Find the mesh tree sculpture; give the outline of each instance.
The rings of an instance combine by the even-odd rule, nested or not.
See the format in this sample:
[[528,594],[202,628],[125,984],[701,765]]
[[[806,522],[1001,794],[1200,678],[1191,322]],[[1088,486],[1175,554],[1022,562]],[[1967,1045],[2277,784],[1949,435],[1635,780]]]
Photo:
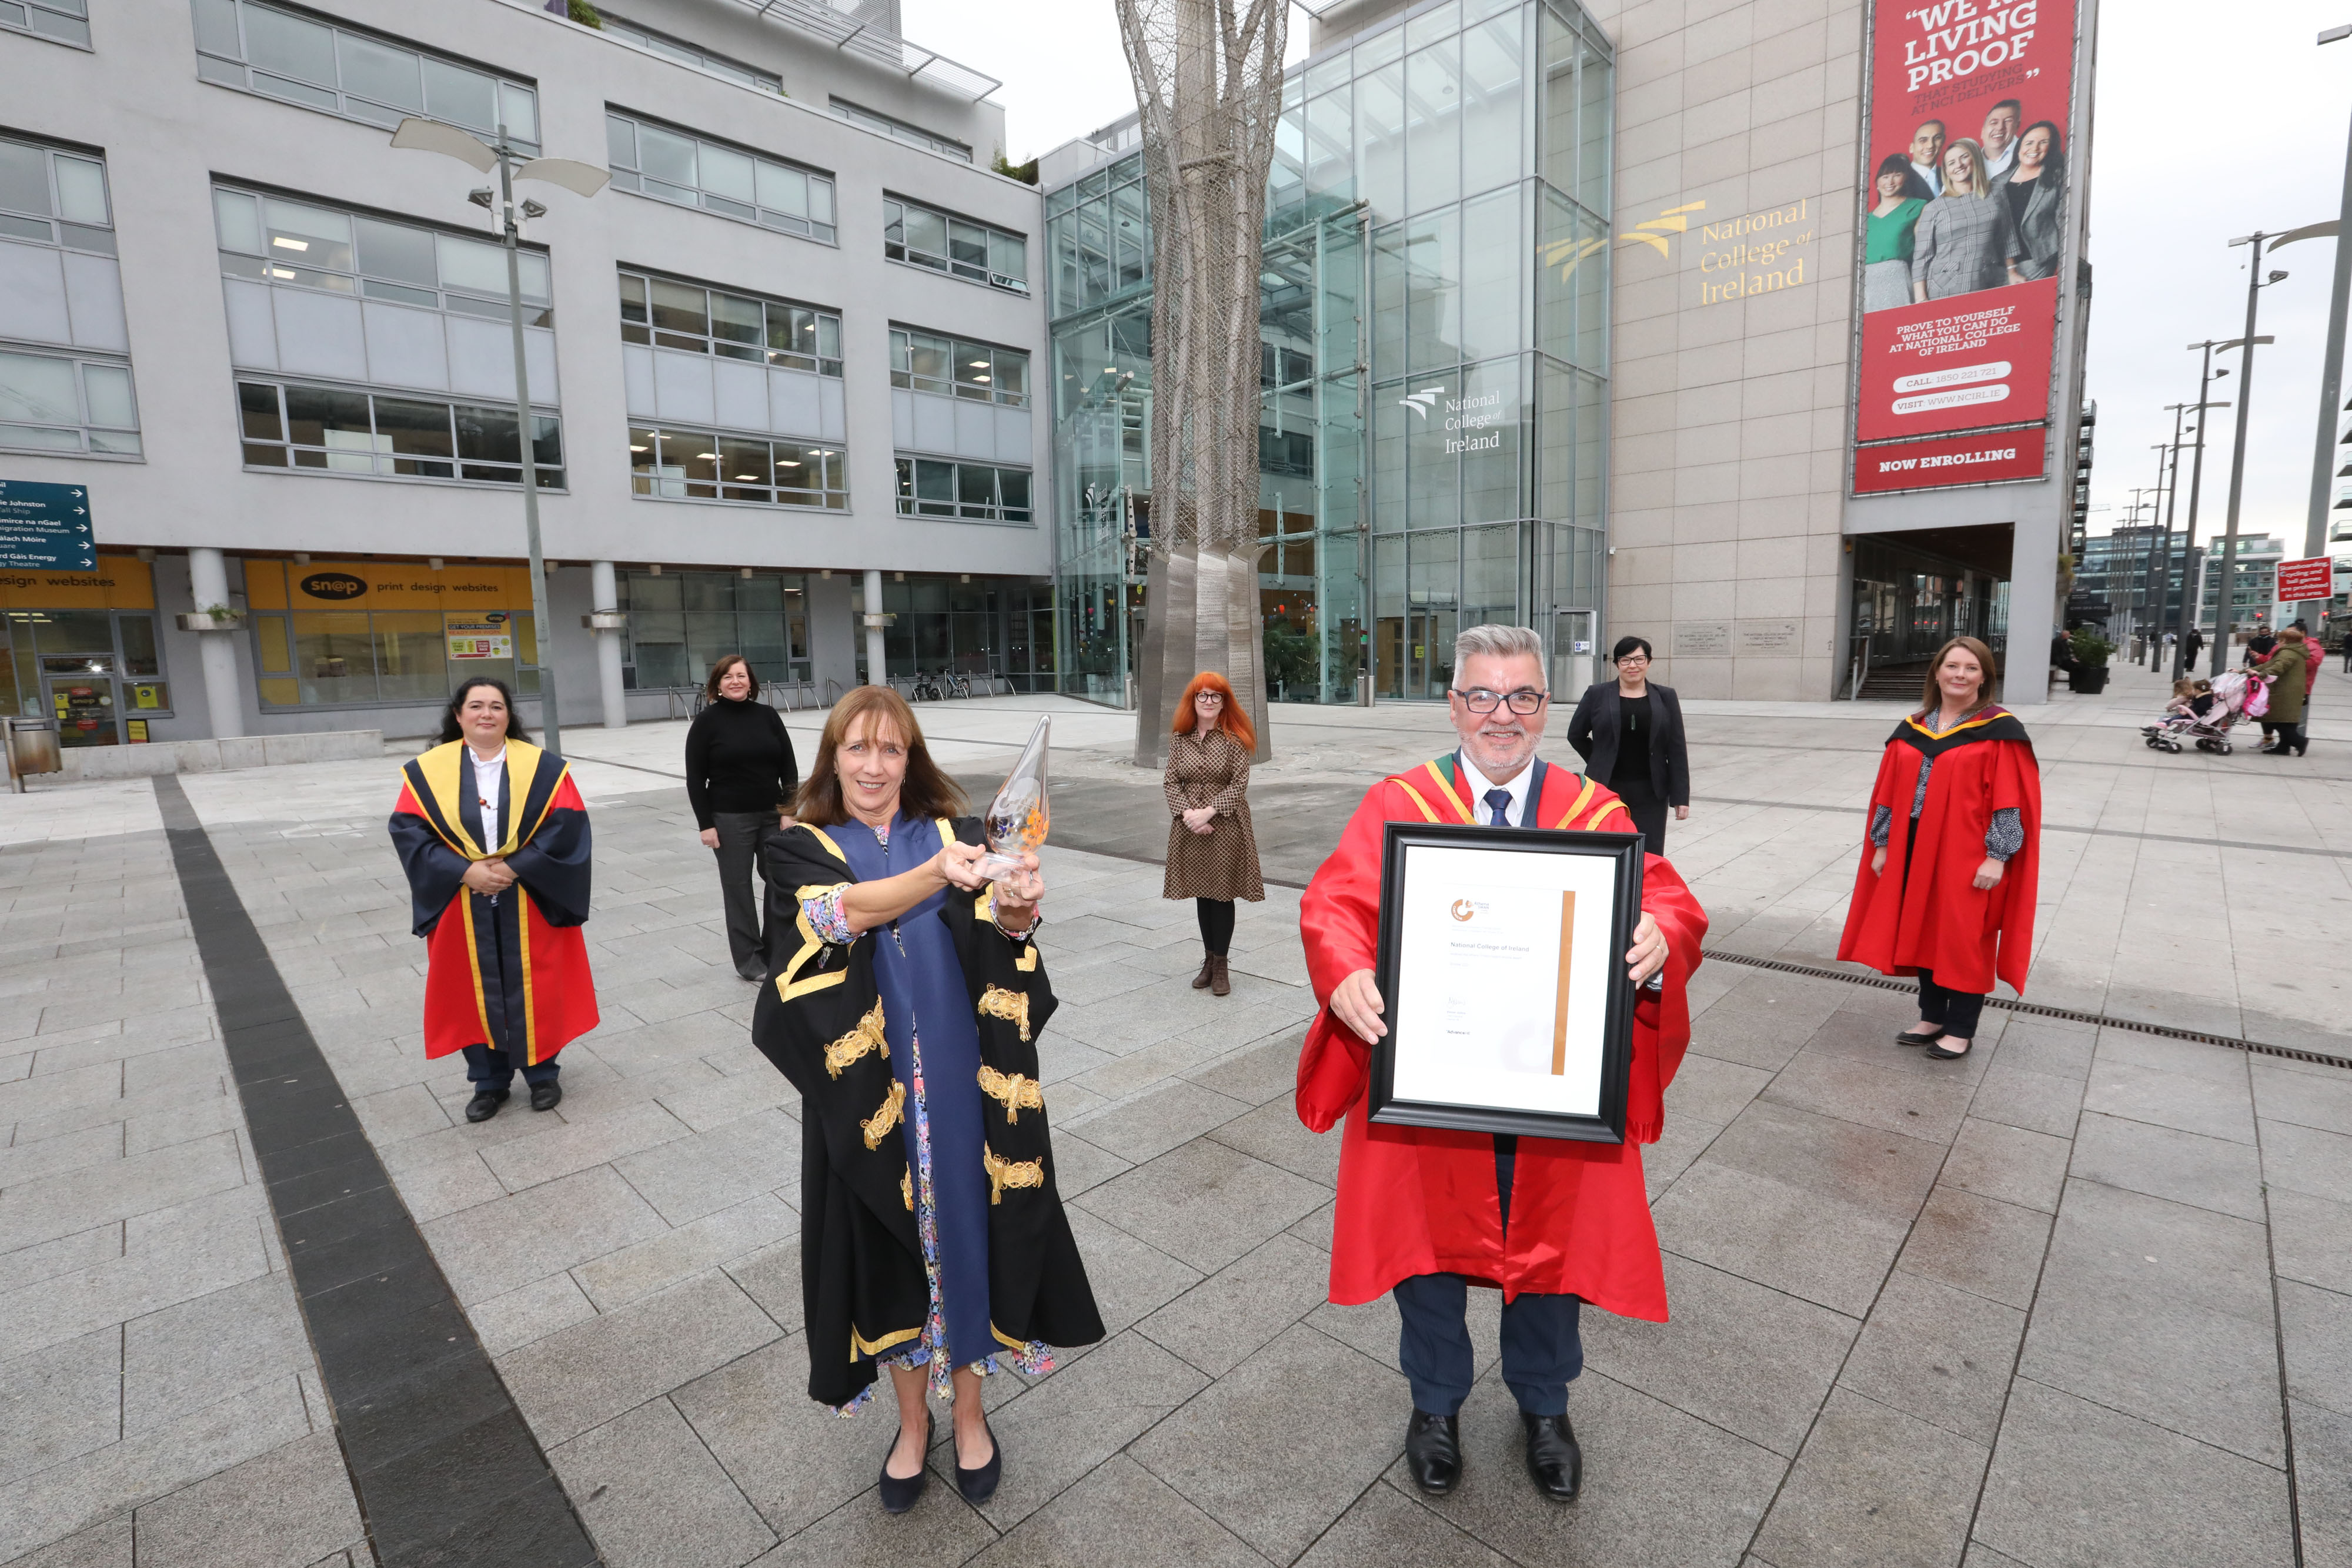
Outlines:
[[1270,756],[1257,591],[1260,390],[1260,277],[1265,190],[1279,111],[1289,0],[1117,0],[1122,37],[1137,89],[1153,235],[1150,543],[1143,646],[1138,656],[1138,764],[1157,764],[1164,754],[1176,699],[1197,671],[1222,673],[1248,708],[1259,737],[1258,758]]

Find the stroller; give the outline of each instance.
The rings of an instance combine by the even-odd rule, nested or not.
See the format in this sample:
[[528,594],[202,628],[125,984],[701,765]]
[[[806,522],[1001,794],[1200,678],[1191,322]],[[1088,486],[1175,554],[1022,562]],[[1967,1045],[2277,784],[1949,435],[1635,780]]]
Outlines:
[[2183,741],[2193,741],[2198,750],[2229,756],[2234,749],[2228,735],[2236,722],[2248,716],[2250,703],[2267,698],[2267,688],[2243,671],[2231,671],[2212,680],[2210,693],[2216,700],[2203,716],[2168,712],[2160,721],[2142,727],[2147,747],[2174,754],[2183,750]]

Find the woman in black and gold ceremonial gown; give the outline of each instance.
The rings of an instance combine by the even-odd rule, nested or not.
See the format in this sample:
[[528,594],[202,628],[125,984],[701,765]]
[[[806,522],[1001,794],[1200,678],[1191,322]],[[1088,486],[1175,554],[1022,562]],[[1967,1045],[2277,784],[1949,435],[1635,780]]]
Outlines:
[[1055,1187],[1035,1043],[1055,1006],[1034,939],[1043,887],[1034,854],[1002,883],[983,879],[981,824],[929,758],[911,709],[887,686],[859,686],[834,707],[794,812],[799,823],[768,841],[769,974],[752,1023],[754,1041],[803,1093],[802,1245],[812,1396],[849,1415],[869,1397],[880,1362],[889,1364],[900,1423],[879,1483],[885,1509],[902,1513],[919,1498],[931,1428],[928,1394],[952,1395],[958,1487],[974,1503],[994,1494],[1003,1458],[982,1412],[979,1378],[1005,1356],[1021,1371],[1050,1370],[1048,1346],[1092,1343],[1105,1332]]
[[429,961],[423,1024],[428,1059],[463,1051],[475,1092],[466,1110],[469,1123],[496,1115],[520,1068],[537,1112],[552,1109],[562,1098],[556,1053],[599,1020],[583,932],[590,904],[591,837],[585,807],[562,758],[530,744],[504,683],[478,676],[462,683],[446,710],[441,743],[407,763],[389,831],[412,889],[414,933],[426,939]]

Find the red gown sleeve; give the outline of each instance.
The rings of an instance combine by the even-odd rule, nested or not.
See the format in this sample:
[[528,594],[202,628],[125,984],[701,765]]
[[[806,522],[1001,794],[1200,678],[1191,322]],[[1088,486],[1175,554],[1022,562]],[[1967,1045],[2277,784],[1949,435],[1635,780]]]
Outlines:
[[1664,857],[1645,855],[1642,909],[1654,919],[1670,946],[1660,990],[1636,993],[1634,1048],[1630,1065],[1625,1136],[1629,1144],[1654,1144],[1663,1133],[1663,1094],[1677,1073],[1691,1038],[1686,981],[1699,965],[1708,919],[1690,888]]
[[1302,1123],[1318,1134],[1335,1125],[1364,1092],[1370,1048],[1328,1010],[1329,996],[1349,974],[1375,967],[1380,872],[1388,785],[1384,780],[1369,790],[1351,818],[1338,846],[1317,873],[1301,900],[1300,924],[1310,983],[1320,1008],[1305,1041],[1298,1068],[1296,1107]]
[[1995,974],[2021,996],[2031,962],[2038,893],[2039,839],[2042,822],[2042,806],[2037,759],[2030,747],[2013,741],[1999,740],[1987,743],[1996,749],[1991,779],[1992,810],[2017,809],[2023,831],[2023,845],[2009,861],[2000,887],[2000,941]]

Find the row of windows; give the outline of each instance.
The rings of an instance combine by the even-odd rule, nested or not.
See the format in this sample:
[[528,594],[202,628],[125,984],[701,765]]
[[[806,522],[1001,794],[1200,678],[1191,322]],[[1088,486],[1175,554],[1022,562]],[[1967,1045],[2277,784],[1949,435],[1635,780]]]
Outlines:
[[48,452],[89,452],[136,456],[142,451],[130,368],[122,363],[0,350],[0,445]]
[[924,149],[969,163],[974,161],[971,145],[937,135],[912,124],[835,97],[829,99],[830,111],[844,120]]
[[200,77],[206,80],[267,94],[388,129],[408,115],[425,116],[495,138],[502,125],[515,144],[536,153],[539,139],[536,97],[532,88],[415,48],[247,0],[193,0]]
[[[319,387],[240,380],[237,385],[244,460],[248,467],[305,468],[341,473],[520,485],[521,476],[515,409]],[[559,488],[564,484],[559,420],[552,414],[533,414],[533,452],[540,486]]]
[[22,141],[0,139],[0,234],[12,238],[110,255],[116,254],[104,165],[100,161]]
[[663,498],[718,499],[845,510],[848,501],[845,457],[839,445],[662,427],[633,427],[630,439],[634,493]]
[[[214,204],[223,273],[503,319],[508,316],[507,260],[503,247],[488,242],[243,191],[215,188]],[[520,285],[529,326],[552,326],[549,264],[543,253],[527,250],[519,254]]]
[[90,39],[85,0],[0,0],[0,26],[88,47]]
[[842,375],[839,316],[814,308],[752,298],[652,276],[623,272],[619,278],[623,340],[763,362],[837,378]]
[[902,456],[897,459],[897,510],[901,514],[1025,524],[1031,520],[1031,471],[971,463]]
[[885,254],[887,258],[924,267],[1013,293],[1027,294],[1025,240],[1021,236],[895,198],[885,200]]
[[709,52],[689,43],[647,29],[604,12],[601,17],[601,30],[605,37],[625,41],[640,48],[709,74],[780,97],[784,96],[781,78],[775,74]]
[[908,329],[891,329],[891,385],[900,388],[1024,408],[1028,402],[1028,353]]
[[830,177],[626,116],[607,113],[608,148],[612,181],[614,186],[831,243],[836,239],[834,183]]

